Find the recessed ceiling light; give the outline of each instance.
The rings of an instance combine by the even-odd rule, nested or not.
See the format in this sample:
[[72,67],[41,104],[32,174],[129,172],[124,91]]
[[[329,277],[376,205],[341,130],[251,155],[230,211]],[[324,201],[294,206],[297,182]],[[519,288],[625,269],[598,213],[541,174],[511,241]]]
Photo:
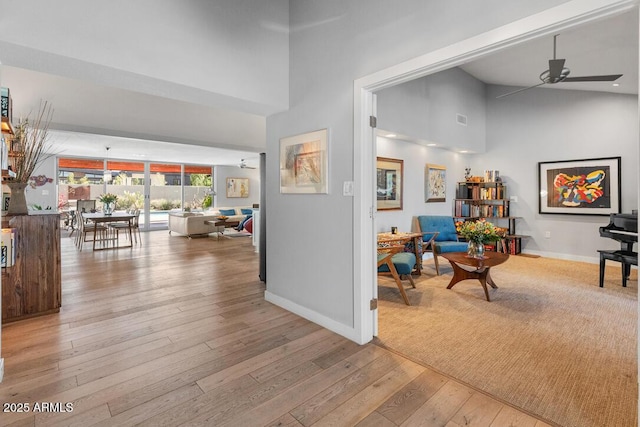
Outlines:
[[385,136],[385,137],[392,138],[396,137],[398,135],[391,133],[386,135]]
[[463,153],[468,153],[468,150],[461,150],[458,152]]
[[431,143],[427,144],[427,146],[435,146],[438,144],[434,143]]
[[619,87],[621,85],[618,83],[613,83],[612,85],[615,87]]

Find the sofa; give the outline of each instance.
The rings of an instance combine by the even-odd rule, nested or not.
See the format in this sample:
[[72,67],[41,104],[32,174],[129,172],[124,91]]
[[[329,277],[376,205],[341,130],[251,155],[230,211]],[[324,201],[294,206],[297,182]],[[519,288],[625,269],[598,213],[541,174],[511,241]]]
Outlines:
[[173,232],[188,236],[190,238],[194,235],[199,235],[213,233],[215,232],[220,233],[224,233],[224,226],[216,226],[212,224],[206,224],[205,221],[210,221],[217,220],[219,215],[207,213],[177,212],[169,212],[169,217],[168,226],[170,235]]
[[252,215],[253,211],[253,206],[238,206],[236,207],[213,207],[207,210],[205,214],[208,215],[218,216],[223,215],[229,217],[226,221],[231,223],[236,222],[241,223],[248,215]]

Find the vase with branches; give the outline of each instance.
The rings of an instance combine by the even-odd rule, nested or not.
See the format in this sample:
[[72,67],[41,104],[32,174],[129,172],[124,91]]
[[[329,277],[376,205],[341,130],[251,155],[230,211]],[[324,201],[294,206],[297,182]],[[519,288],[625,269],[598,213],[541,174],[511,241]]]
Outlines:
[[17,148],[12,164],[12,170],[16,175],[12,178],[8,179],[6,183],[11,190],[11,196],[7,214],[12,215],[27,215],[28,211],[24,190],[31,179],[36,168],[45,160],[55,155],[52,144],[49,138],[49,128],[53,114],[53,107],[46,101],[42,101],[37,112],[33,117],[29,116],[20,120],[15,129],[15,134],[13,138],[13,146]]

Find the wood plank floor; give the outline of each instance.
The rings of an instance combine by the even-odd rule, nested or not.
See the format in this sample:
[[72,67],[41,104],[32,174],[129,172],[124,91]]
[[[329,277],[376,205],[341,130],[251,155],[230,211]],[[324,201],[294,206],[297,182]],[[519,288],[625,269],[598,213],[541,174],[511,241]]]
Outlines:
[[[465,385],[373,344],[360,346],[263,300],[265,286],[257,279],[258,259],[249,238],[187,238],[158,231],[142,234],[143,244],[130,249],[94,252],[87,248],[79,253],[64,231],[62,239],[63,307],[60,313],[3,325],[2,355],[5,359],[5,378],[0,386],[1,426],[167,426],[186,425],[245,426],[490,426],[549,426],[542,422]],[[29,411],[17,412],[25,403],[30,406]]]

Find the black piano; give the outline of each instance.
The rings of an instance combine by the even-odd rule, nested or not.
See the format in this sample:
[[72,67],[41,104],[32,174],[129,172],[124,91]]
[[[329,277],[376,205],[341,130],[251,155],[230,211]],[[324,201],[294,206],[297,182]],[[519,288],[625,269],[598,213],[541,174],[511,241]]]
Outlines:
[[631,265],[638,265],[638,253],[634,251],[634,244],[638,242],[637,213],[633,214],[611,214],[609,224],[599,228],[600,236],[613,239],[620,242],[620,250],[597,250],[600,254],[600,274],[599,285],[603,288],[603,283],[605,267],[605,260],[612,260],[622,263],[622,284],[625,288],[630,273]]

